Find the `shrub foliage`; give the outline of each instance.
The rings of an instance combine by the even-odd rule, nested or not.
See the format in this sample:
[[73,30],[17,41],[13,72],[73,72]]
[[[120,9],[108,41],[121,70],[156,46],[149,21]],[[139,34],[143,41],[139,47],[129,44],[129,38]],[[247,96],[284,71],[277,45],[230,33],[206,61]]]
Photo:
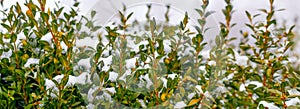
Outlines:
[[[158,21],[149,14],[153,5],[147,4],[146,23],[131,19],[135,12],[128,12],[125,6],[118,14],[120,19],[109,26],[100,26],[96,24],[96,11],[91,11],[89,16],[78,15],[77,9],[79,2],[75,3],[68,11],[63,7],[59,7],[46,9],[46,0],[37,0],[37,3],[29,0],[24,4],[17,3],[9,8],[2,11],[4,16],[1,20],[0,45],[0,107],[5,108],[85,108],[89,107],[100,108],[174,108],[177,103],[182,102],[185,108],[264,108],[262,101],[272,103],[279,108],[288,108],[287,101],[300,96],[292,92],[299,90],[299,67],[291,60],[292,56],[295,37],[293,30],[295,26],[289,27],[278,25],[274,16],[276,12],[283,10],[274,8],[274,0],[268,0],[270,5],[269,9],[259,9],[260,14],[255,14],[245,11],[248,21],[245,25],[249,30],[241,30],[241,35],[234,38],[231,34],[236,24],[232,19],[234,12],[232,0],[224,0],[226,5],[222,11],[225,19],[219,25],[219,33],[211,43],[205,41],[206,37],[213,37],[208,34],[207,20],[214,12],[207,9],[210,0],[202,0],[202,5],[196,10],[199,15],[197,26],[193,27],[189,24],[190,20],[188,13],[185,13],[184,18],[176,25],[169,25],[169,12],[170,6],[166,5],[165,21]],[[96,39],[97,46],[79,46],[75,43],[86,38]],[[79,82],[71,85],[72,78],[83,74],[88,73],[86,80],[83,84]],[[77,63],[88,58],[90,66],[84,66]],[[258,21],[257,17],[264,17],[264,20]],[[49,81],[53,82],[53,87],[49,87]],[[21,9],[22,5],[26,6],[26,9]],[[51,37],[50,41],[44,38]],[[298,107],[294,105],[289,107]]]

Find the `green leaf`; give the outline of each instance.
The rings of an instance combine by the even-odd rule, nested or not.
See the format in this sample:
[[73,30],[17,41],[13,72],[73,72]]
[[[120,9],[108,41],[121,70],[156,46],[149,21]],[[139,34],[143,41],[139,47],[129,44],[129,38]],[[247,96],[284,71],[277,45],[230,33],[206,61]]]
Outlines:
[[184,30],[184,25],[182,21],[181,20],[180,25],[181,30]]
[[33,105],[34,104],[29,104],[23,109],[32,109]]
[[258,86],[254,84],[250,84],[246,87],[252,90],[256,87]]
[[156,22],[154,16],[152,21],[150,21],[150,29],[151,33],[155,33],[154,32],[156,29]]
[[44,22],[48,22],[49,18],[49,15],[46,13],[42,12],[40,13],[42,18],[44,21]]
[[96,16],[96,11],[94,10],[92,10],[91,13],[91,18],[94,18],[95,14]]
[[157,51],[159,55],[164,55],[165,51],[164,52],[164,47],[163,40],[159,40],[158,43],[159,41],[159,45]]
[[125,81],[121,80],[117,80],[117,83],[121,85],[122,86],[126,86],[126,85]]
[[185,12],[185,16],[183,20],[184,28],[185,28],[188,22],[188,17],[189,19],[188,14],[189,13]]
[[85,25],[86,27],[91,28],[94,26],[92,21],[87,21],[87,23]]
[[16,42],[17,38],[17,35],[16,34],[12,34],[10,42],[12,43]]
[[19,24],[19,20],[15,20],[11,28],[11,30],[15,30],[18,24]]
[[[12,22],[14,14],[13,13],[9,13],[7,17],[8,21],[11,22]],[[11,8],[12,10],[12,7]]]
[[102,27],[100,26],[95,26],[90,30],[93,32],[94,32],[100,29]]
[[269,26],[273,24],[276,25],[277,24],[277,20],[273,19],[275,20],[272,20],[268,22],[267,23],[268,27]]
[[63,35],[62,38],[62,39],[65,44],[65,45],[69,47],[71,43],[68,41],[67,37]]
[[260,104],[259,107],[259,109],[265,109],[263,104]]
[[201,25],[205,25],[206,23],[206,21],[201,19],[198,19],[198,23]]
[[65,13],[64,12],[64,16],[68,22],[69,19],[70,21],[71,16],[69,14]]
[[[275,94],[278,96],[281,96],[282,94],[283,93],[278,90],[274,89],[267,89],[267,92]],[[276,97],[277,100],[279,97]]]
[[76,4],[75,2],[73,6],[75,7],[78,7],[80,3],[81,2],[76,2]]
[[24,71],[20,69],[15,69],[15,72],[23,77],[24,75]]
[[100,53],[96,53],[94,57],[94,60],[96,63],[99,59],[101,55]]
[[96,84],[94,85],[99,86],[101,82],[98,74],[97,73],[93,73],[92,80],[93,84]]
[[267,14],[268,13],[266,9],[259,9],[259,11],[260,11]]
[[59,60],[65,68],[68,68],[69,66],[67,61],[66,58],[65,59],[62,55],[60,58],[59,56]]
[[289,50],[287,49],[294,45],[294,42],[289,42],[286,46],[284,52],[286,52],[286,50]]
[[275,102],[278,101],[281,101],[280,97],[270,96],[265,98],[267,101]]
[[217,36],[215,39],[215,42],[218,47],[221,43],[221,41],[220,37]]
[[247,11],[245,11],[245,12],[247,16],[250,21],[252,20],[252,18],[251,14]]
[[71,107],[75,107],[81,104],[83,102],[76,102],[72,104]]
[[65,87],[69,79],[69,75],[68,74],[64,75],[64,76],[60,82],[60,85],[63,87]]
[[203,11],[199,9],[195,9],[201,17],[202,15],[203,17]]
[[215,11],[210,11],[206,12],[206,13],[204,17],[207,17],[215,13]]
[[59,17],[61,13],[64,8],[65,7],[61,7],[58,11],[54,11],[54,12],[57,18],[58,17]]
[[250,80],[262,82],[262,80],[261,76],[257,74],[252,73],[246,76],[250,79],[248,80]]
[[133,14],[133,12],[131,12],[127,17],[127,21]]
[[1,0],[0,3],[2,7],[3,5],[4,0]]
[[120,11],[119,10],[119,14],[121,18],[121,22],[123,23],[127,21],[126,20],[124,14]]
[[11,27],[8,25],[4,23],[1,23],[2,27],[4,27],[7,31],[11,31]]

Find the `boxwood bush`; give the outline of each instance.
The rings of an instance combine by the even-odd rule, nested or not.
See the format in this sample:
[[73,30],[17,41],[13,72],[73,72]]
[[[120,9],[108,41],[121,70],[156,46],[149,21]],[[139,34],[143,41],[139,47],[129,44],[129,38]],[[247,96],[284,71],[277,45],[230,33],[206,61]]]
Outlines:
[[[219,32],[217,36],[212,36],[206,33],[211,29],[206,25],[209,18],[214,14],[214,10],[208,10],[209,0],[203,0],[196,11],[200,15],[196,20],[198,24],[194,26],[189,24],[191,19],[187,12],[177,26],[169,24],[169,13],[170,5],[166,5],[165,21],[158,20],[150,15],[152,5],[147,3],[148,12],[144,14],[148,21],[142,22],[131,18],[134,12],[128,12],[126,6],[118,12],[119,20],[109,25],[97,25],[95,16],[97,12],[92,10],[88,16],[78,14],[78,7],[79,3],[75,0],[75,4],[70,7],[54,7],[46,8],[47,0],[27,0],[25,4],[16,3],[9,8],[0,11],[5,15],[1,19],[0,46],[0,108],[117,108],[237,108],[300,108],[297,104],[287,105],[294,99],[299,99],[299,65],[295,60],[299,57],[295,50],[296,33],[294,31],[295,26],[277,25],[278,19],[274,18],[275,13],[283,10],[274,8],[274,0],[269,0],[269,7],[265,9],[259,9],[258,14],[245,11],[248,22],[244,25],[248,30],[241,30],[234,28],[237,22],[232,20],[234,9],[231,0],[223,0],[227,4],[222,10],[225,19],[219,23]],[[94,40],[96,46],[81,44],[88,39]],[[232,36],[231,31],[240,31],[240,35]],[[208,41],[206,37],[214,37],[213,41]],[[265,19],[256,20],[260,17]],[[80,64],[83,60],[84,65]]]

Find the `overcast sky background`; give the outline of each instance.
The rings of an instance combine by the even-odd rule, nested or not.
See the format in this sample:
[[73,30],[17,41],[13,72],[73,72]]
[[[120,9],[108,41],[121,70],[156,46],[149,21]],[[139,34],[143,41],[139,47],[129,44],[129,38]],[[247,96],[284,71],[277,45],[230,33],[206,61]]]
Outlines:
[[[89,16],[89,12],[92,10],[96,10],[97,12],[96,18],[99,25],[105,25],[111,20],[118,17],[118,10],[122,10],[124,4],[126,5],[129,11],[127,12],[134,12],[132,19],[145,20],[145,14],[147,9],[145,4],[153,3],[155,4],[152,9],[150,15],[158,20],[164,20],[164,14],[166,11],[165,5],[169,3],[172,7],[169,14],[171,19],[170,22],[174,24],[178,24],[183,18],[185,12],[188,12],[191,19],[190,24],[193,25],[197,25],[195,20],[199,17],[195,10],[196,8],[200,8],[203,0],[76,0],[82,3],[79,6],[80,14]],[[233,4],[235,12],[232,18],[233,23],[239,24],[233,28],[231,34],[233,36],[239,36],[239,30],[241,29],[245,30],[249,29],[243,25],[248,22],[247,17],[246,19],[245,9],[253,14],[262,13],[257,11],[256,9],[269,8],[268,0],[233,0]],[[300,8],[298,5],[300,4],[300,0],[275,0],[275,9],[287,9],[284,11],[275,13],[275,17],[281,20],[287,20],[288,27],[294,24],[294,19],[300,16]],[[211,28],[207,33],[209,37],[215,37],[218,33],[218,26],[219,22],[224,20],[224,17],[221,11],[225,6],[224,0],[209,0],[210,2],[208,9],[212,11],[216,11],[213,15],[208,18],[207,26]],[[47,7],[56,7],[54,2],[60,1],[59,5],[65,7],[72,6],[75,0],[47,0]],[[22,5],[26,0],[4,0],[4,8],[11,7],[9,6],[18,2]],[[27,7],[23,6],[22,10],[26,11]]]
[[[87,15],[91,10],[95,10],[98,12],[97,16],[98,22],[102,25],[108,22],[113,15],[117,14],[118,10],[122,9],[124,3],[127,7],[135,12],[136,16],[142,16],[138,13],[143,13],[142,17],[144,17],[144,10],[140,8],[136,8],[142,6],[146,9],[145,3],[146,4],[150,2],[159,4],[163,4],[160,9],[153,9],[151,12],[155,14],[162,14],[165,12],[164,8],[164,4],[170,4],[173,9],[177,9],[174,11],[182,12],[180,16],[171,14],[170,16],[176,19],[175,22],[180,21],[183,17],[184,12],[187,11],[192,19],[197,19],[198,15],[194,9],[200,7],[202,0],[76,0],[82,3],[80,5],[81,14]],[[233,18],[234,21],[241,23],[247,22],[246,16],[244,11],[247,10],[254,13],[258,13],[257,9],[268,8],[268,0],[234,0],[233,3],[235,12]],[[300,5],[300,0],[275,0],[275,8],[278,9],[285,8],[286,10],[282,12],[277,12],[276,17],[280,19],[285,19],[289,21],[288,23],[291,24],[294,18],[300,15],[299,10],[300,10],[299,3]],[[210,4],[208,9],[217,12],[213,16],[209,18],[209,26],[214,26],[220,21],[224,19],[220,9],[224,8],[225,4],[223,0],[210,0]],[[47,3],[48,7],[55,7],[54,1],[60,1],[60,6],[71,6],[74,2],[74,0],[48,0]],[[26,0],[4,0],[4,7],[8,7],[12,4],[17,2],[24,3]]]
[[[76,0],[81,2],[80,7],[82,14],[87,13],[91,10],[93,9],[97,11],[98,11],[99,19],[103,22],[107,21],[112,15],[116,14],[118,10],[122,9],[122,4],[126,4],[129,8],[135,6],[138,4],[147,4],[147,2],[150,2],[162,4],[169,4],[174,7],[182,11],[183,12],[187,11],[190,15],[191,16],[196,17],[197,15],[194,10],[195,8],[199,8],[202,0]],[[253,13],[256,9],[258,9],[264,8],[268,7],[268,1],[270,0],[233,0],[233,4],[236,11],[233,18],[235,19],[239,19],[240,20],[245,18],[244,10],[248,10]],[[275,0],[275,8],[279,9],[280,8],[285,8],[286,10],[277,14],[278,17],[292,20],[295,16],[299,16],[300,14],[299,12],[300,8],[299,6],[300,2],[299,0]],[[219,19],[222,15],[220,9],[224,8],[225,4],[223,0],[210,0],[209,10],[213,10],[218,12],[214,14],[215,19]],[[50,7],[54,7],[54,1],[61,1],[61,6],[66,6],[66,5],[70,6],[75,2],[72,0],[48,0],[46,4]],[[26,1],[24,0],[4,0],[4,7],[8,7],[12,4],[16,3],[17,2],[23,3]],[[155,10],[157,14],[165,11]],[[136,10],[134,11],[138,11],[140,10]]]
[[[95,0],[93,3],[92,0],[85,0],[82,5],[85,8],[89,7],[88,8],[97,10],[99,13],[99,18],[104,20],[102,21],[106,20],[119,10],[122,9],[122,3],[126,4],[129,7],[133,7],[137,4],[146,4],[147,2],[151,2],[165,4],[170,4],[174,7],[184,12],[187,11],[192,17],[196,18],[197,16],[196,12],[194,10],[195,8],[199,8],[201,4],[201,0]],[[233,18],[239,20],[243,20],[245,19],[245,15],[244,11],[247,10],[251,12],[255,12],[255,10],[263,8],[268,8],[268,1],[270,0],[234,0],[233,3],[235,11],[234,16]],[[290,19],[290,20],[294,19],[294,17],[299,15],[298,9],[299,11],[300,9],[299,5],[300,1],[298,0],[275,0],[275,8],[279,9],[281,8],[285,8],[286,10],[277,14],[278,19],[279,18]],[[210,0],[209,10],[213,10],[217,12],[214,14],[214,18],[218,20],[222,20],[222,14],[220,10],[224,8],[225,4],[223,0]],[[163,11],[155,11],[158,13],[165,12]],[[138,11],[140,10],[136,10],[134,11]],[[67,2],[70,3],[72,2]]]
[[[199,17],[195,10],[196,8],[200,8],[203,0],[76,0],[81,3],[79,6],[80,11],[79,14],[89,16],[91,10],[96,10],[97,12],[96,16],[97,24],[103,26],[107,25],[110,20],[115,20],[112,18],[116,18],[119,22],[118,15],[118,10],[122,10],[124,4],[127,6],[128,12],[134,12],[132,19],[137,19],[140,21],[146,21],[145,15],[147,8],[146,4],[150,3],[154,4],[150,14],[151,17],[155,17],[156,20],[164,20],[164,14],[166,11],[165,5],[167,4],[171,5],[171,9],[169,15],[171,24],[178,24],[184,17],[184,13],[187,12],[191,18],[189,24],[192,25],[197,25],[196,21]],[[239,32],[241,29],[245,31],[250,31],[244,24],[249,22],[244,11],[246,10],[253,14],[261,13],[257,9],[269,8],[268,0],[233,0],[233,5],[235,11],[232,18],[232,23],[238,23],[231,31],[230,36],[239,37],[241,36]],[[206,34],[204,40],[208,42],[214,39],[215,36],[219,34],[219,22],[224,20],[224,17],[221,11],[225,6],[224,0],[210,0],[208,10],[216,12],[207,19],[207,27],[211,28]],[[281,20],[287,20],[288,27],[294,24],[294,19],[300,16],[300,8],[298,5],[300,4],[300,0],[275,0],[275,9],[287,9],[284,11],[275,13],[275,17]],[[54,3],[59,1],[58,5],[65,8],[67,10],[74,4],[74,0],[47,0],[46,8],[52,8],[56,7]],[[4,0],[4,7],[0,7],[6,9],[17,2],[20,4],[24,4],[26,0]],[[77,44],[90,46],[94,47],[97,45],[95,41],[98,41],[95,39],[90,39],[86,38],[86,40],[82,40],[85,44],[79,42]],[[21,5],[24,12],[27,10],[27,6]],[[300,32],[299,26],[297,26],[296,31]],[[0,13],[0,17],[3,17],[2,13]],[[37,0],[32,0],[37,3]],[[280,24],[280,22],[277,23]]]
[[[99,13],[96,16],[100,24],[105,25],[111,18],[111,17],[117,14],[117,12],[123,8],[122,4],[126,5],[130,11],[134,11],[134,18],[138,18],[140,19],[144,18],[146,10],[147,9],[145,4],[149,3],[153,3],[160,4],[161,8],[151,10],[152,15],[156,17],[156,19],[163,19],[163,16],[156,16],[159,15],[163,15],[166,10],[164,6],[166,4],[170,4],[173,9],[170,13],[171,21],[178,23],[182,20],[184,16],[184,12],[188,12],[190,17],[193,19],[197,19],[198,15],[195,10],[196,8],[200,8],[201,4],[202,4],[201,0],[81,0],[82,4],[81,3],[81,7],[83,13],[87,13],[91,10],[95,10]],[[239,33],[239,29],[248,29],[243,24],[248,22],[246,17],[245,10],[246,10],[254,14],[260,13],[256,9],[269,8],[268,0],[234,0],[233,3],[235,12],[232,21],[239,24],[233,29],[237,30],[231,33],[235,35]],[[300,0],[275,0],[275,9],[281,9],[283,8],[287,10],[280,12],[275,13],[275,17],[281,20],[287,20],[288,27],[292,25],[295,18],[300,16],[300,9],[299,4],[300,6]],[[214,35],[214,33],[218,33],[218,23],[224,19],[223,15],[221,11],[225,6],[224,0],[210,0],[208,10],[215,11],[217,12],[208,18],[208,27],[212,27],[211,31],[207,33]],[[67,5],[71,5],[73,3],[68,0],[64,0],[61,2]],[[143,9],[139,7],[144,7]],[[176,12],[177,13],[171,13]]]

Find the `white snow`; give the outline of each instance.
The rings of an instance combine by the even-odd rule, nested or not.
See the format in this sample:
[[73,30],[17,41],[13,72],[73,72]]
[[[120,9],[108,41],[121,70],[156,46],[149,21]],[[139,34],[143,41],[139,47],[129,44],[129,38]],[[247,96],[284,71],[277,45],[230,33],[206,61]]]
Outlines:
[[117,92],[116,91],[115,88],[107,88],[105,89],[113,94]]
[[63,79],[64,75],[62,74],[60,75],[58,75],[53,78],[53,80],[56,80],[59,84],[62,79]]
[[142,41],[135,45],[136,44],[129,45],[129,47],[133,48],[133,51],[138,52],[139,50],[139,46],[141,45],[145,45],[144,49],[145,49],[147,44],[148,44],[148,41],[144,40]]
[[87,106],[88,109],[94,109],[95,105],[94,105],[91,103],[90,102]]
[[7,51],[9,52],[3,52],[0,58],[3,59],[3,58],[7,58],[11,57],[12,53],[12,50]]
[[136,60],[138,60],[138,57],[133,57],[135,58],[127,59],[126,62],[126,68],[129,69],[136,67],[135,66]]
[[[66,85],[67,86],[71,86],[75,84],[86,84],[91,83],[90,77],[88,73],[86,72],[83,73],[76,77],[71,75],[69,75],[69,79]],[[46,84],[45,82],[46,88],[46,89],[53,88],[56,90],[57,90],[57,87],[56,87],[54,82],[51,80],[47,78],[45,78]],[[53,78],[53,80],[57,81],[59,84],[64,77],[63,73],[62,75],[58,75]]]
[[83,73],[82,73],[78,76],[76,77],[72,76],[74,79],[74,85],[75,83],[82,84],[87,84],[91,83],[90,74],[86,72],[85,72]]
[[87,59],[82,59],[77,63],[79,67],[80,66],[85,66],[86,68],[90,68],[91,67],[90,62],[90,58],[85,58]]
[[201,94],[203,94],[203,91],[200,85],[197,85],[195,86],[196,88],[200,93]]
[[41,59],[33,58],[29,58],[25,64],[24,67],[30,67],[31,64],[39,64],[39,60]]
[[212,66],[216,66],[216,62],[214,61],[210,61],[209,60],[208,65]]
[[196,94],[197,93],[190,93],[187,97],[188,99],[192,99]]
[[265,101],[261,101],[260,100],[259,105],[262,104],[265,106],[263,107],[268,107],[270,109],[281,109],[273,104],[275,103],[270,103]]
[[118,74],[119,73],[114,72],[110,72],[109,75],[109,79],[107,79],[113,82],[117,80]]
[[57,90],[57,87],[55,87],[55,83],[51,80],[47,79],[45,79],[45,82],[46,90],[50,88],[53,88]]
[[174,108],[178,109],[179,108],[183,108],[187,106],[184,101],[179,101],[181,102],[177,102],[174,107]]
[[174,79],[174,78],[179,75],[175,74],[168,74],[168,78]]
[[126,70],[124,74],[123,72],[123,76],[122,74],[119,78],[116,78],[120,80],[126,81],[126,77],[129,75],[131,75],[131,71],[130,70]]
[[46,35],[42,36],[41,40],[48,41],[46,42],[51,43],[52,36],[51,33],[47,33]]
[[62,41],[60,45],[61,45],[61,49],[62,48],[64,52],[67,52],[68,46]]
[[93,94],[99,87],[100,86],[97,86],[93,85],[89,90],[88,92],[87,99],[90,103],[92,103],[94,99]]
[[199,69],[203,71],[206,71],[206,67],[204,66],[200,66]]
[[296,97],[291,99],[287,101],[286,102],[287,107],[288,106],[292,106],[299,105],[300,103],[300,101],[298,97]]
[[91,38],[89,37],[85,37],[84,39],[76,40],[76,46],[89,46],[95,48],[97,45],[99,41]]
[[104,71],[108,71],[110,67],[110,65],[112,62],[112,57],[114,56],[110,55],[112,56],[109,56],[105,58],[100,58],[100,61],[101,59],[104,63],[104,65],[102,69]]
[[243,66],[247,66],[249,64],[247,63],[249,59],[248,58],[247,56],[236,56],[236,64]]
[[165,87],[167,87],[167,79],[165,78],[159,78],[162,80],[164,88]]
[[300,96],[300,92],[296,89],[291,89],[289,90],[288,91],[289,95],[292,96]]
[[235,59],[236,57],[236,62],[235,63],[241,66],[247,66],[248,64],[248,60],[249,60],[247,56],[241,56],[236,50],[232,50],[234,51]]
[[204,59],[209,59],[210,57],[210,50],[205,50],[207,51],[202,51],[201,50],[200,55],[202,55]]
[[170,53],[172,49],[170,46],[171,45],[171,41],[169,40],[164,40],[163,42],[164,46],[164,50],[166,53]]
[[284,52],[285,48],[286,47],[282,47],[278,49],[277,52],[282,53]]
[[142,77],[146,80],[147,84],[146,87],[148,88],[154,83],[150,80],[149,75],[150,74],[146,74],[146,75]]

